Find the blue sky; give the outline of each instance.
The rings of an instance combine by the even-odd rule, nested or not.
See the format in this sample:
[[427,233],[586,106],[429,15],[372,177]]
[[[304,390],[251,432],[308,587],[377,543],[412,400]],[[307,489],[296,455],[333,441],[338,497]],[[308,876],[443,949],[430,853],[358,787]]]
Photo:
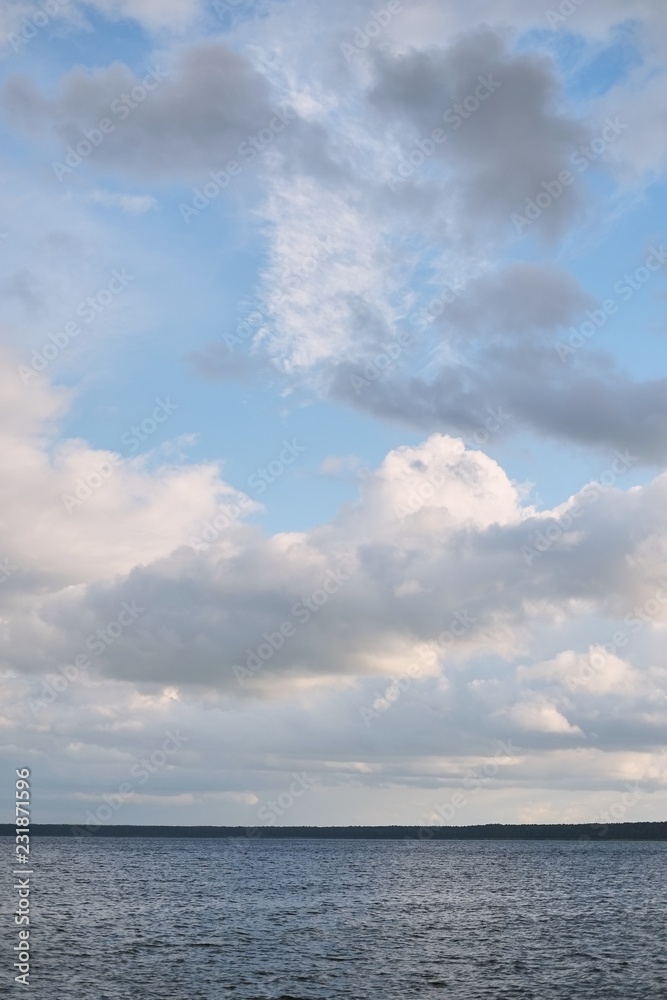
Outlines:
[[[591,819],[637,780],[643,794],[630,819],[664,815],[665,755],[657,734],[665,711],[665,673],[658,647],[665,614],[654,593],[663,573],[663,467],[667,451],[664,222],[666,17],[650,3],[585,3],[551,31],[548,2],[367,4],[346,0],[330,11],[296,0],[228,4],[224,17],[199,0],[72,0],[43,25],[38,2],[19,0],[1,13],[2,328],[6,418],[5,551],[15,569],[0,591],[5,693],[23,727],[20,739],[8,721],[4,758],[44,769],[43,819],[83,820],[138,755],[159,744],[164,726],[179,724],[192,734],[187,750],[124,804],[121,821],[182,822],[194,803],[208,822],[257,824],[257,809],[298,768],[313,771],[313,786],[293,814],[305,822],[423,822],[439,796],[509,736],[525,750],[460,820]],[[234,670],[321,580],[344,564],[353,578],[242,686]],[[52,704],[43,694],[77,649],[133,595],[147,608]],[[595,651],[645,602],[658,601],[636,637],[587,670]],[[608,301],[614,313],[565,361],[558,351]],[[362,715],[415,662],[418,676],[390,710]],[[241,491],[249,508],[201,546],[192,544]],[[444,651],[436,637],[469,607],[476,623]],[[429,138],[455,104],[471,109],[456,128],[445,122],[442,144]],[[210,178],[233,161],[240,166],[223,191]],[[453,287],[461,294],[429,320],[432,303]],[[553,537],[544,553],[534,546],[549,525]],[[473,95],[483,79],[496,81],[482,98]]]

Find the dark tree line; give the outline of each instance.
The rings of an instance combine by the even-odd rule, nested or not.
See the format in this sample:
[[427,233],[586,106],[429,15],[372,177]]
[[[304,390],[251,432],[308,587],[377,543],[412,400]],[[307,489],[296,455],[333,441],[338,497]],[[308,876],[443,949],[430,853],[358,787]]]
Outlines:
[[[309,827],[305,826],[263,827],[252,828],[223,826],[212,827],[101,825],[93,829],[67,824],[32,824],[30,830],[33,836],[89,838],[93,837],[230,838],[247,841],[286,838],[325,839],[390,840],[412,839],[424,842],[439,840],[565,840],[572,841],[627,840],[660,841],[667,840],[667,822],[630,822],[611,824],[491,824],[475,826],[436,826],[432,827],[390,826]],[[16,827],[11,824],[0,824],[0,836],[14,836]]]

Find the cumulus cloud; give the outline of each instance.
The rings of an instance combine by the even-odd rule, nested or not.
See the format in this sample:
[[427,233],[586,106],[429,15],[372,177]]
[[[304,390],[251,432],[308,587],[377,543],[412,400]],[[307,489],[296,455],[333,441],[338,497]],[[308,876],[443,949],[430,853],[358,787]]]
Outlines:
[[24,386],[19,377],[15,358],[4,356],[1,372],[2,392],[2,449],[7,471],[0,491],[3,513],[2,552],[12,569],[0,592],[0,601],[5,622],[13,621],[12,642],[17,641],[23,629],[28,654],[31,629],[51,631],[44,619],[40,625],[39,601],[49,595],[73,595],[78,589],[118,574],[125,574],[142,561],[151,562],[174,551],[216,506],[239,493],[222,482],[218,464],[179,466],[169,454],[158,449],[134,458],[123,458],[117,453],[94,449],[79,439],[60,439],[59,426],[73,400],[69,391],[53,389],[40,380]]
[[580,735],[581,731],[579,727],[571,725],[563,714],[552,703],[539,699],[534,699],[526,702],[519,702],[506,711],[506,716],[511,725],[520,731],[524,730],[549,733]]
[[[655,600],[656,582],[666,572],[664,547],[647,540],[664,531],[664,478],[627,494],[596,482],[551,512],[534,513],[495,461],[457,440],[436,434],[419,445],[394,449],[375,471],[362,473],[359,501],[344,507],[330,523],[307,531],[266,536],[237,517],[223,516],[239,492],[221,480],[217,466],[145,466],[145,459],[125,460],[74,441],[49,447],[43,420],[56,419],[58,397],[47,396],[24,434],[9,438],[5,450],[15,472],[5,486],[6,552],[18,570],[3,589],[12,641],[5,664],[23,673],[101,646],[94,636],[117,618],[121,608],[139,606],[142,614],[95,661],[95,671],[124,680],[163,684],[182,684],[187,661],[187,682],[242,697],[256,691],[273,698],[338,678],[400,675],[411,661],[427,679],[482,654],[510,659],[520,654],[531,630],[581,615],[627,616],[635,602],[654,600],[654,621],[665,620],[665,608]],[[13,499],[28,493],[34,498],[30,506]]]

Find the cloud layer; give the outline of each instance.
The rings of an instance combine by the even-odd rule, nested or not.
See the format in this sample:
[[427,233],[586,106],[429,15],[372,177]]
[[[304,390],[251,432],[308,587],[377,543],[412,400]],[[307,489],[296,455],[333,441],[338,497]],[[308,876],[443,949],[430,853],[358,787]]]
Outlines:
[[[555,18],[551,2],[395,3],[389,18],[355,0],[316,10],[308,0],[221,5],[145,0],[73,1],[45,23],[29,0],[0,14],[0,36],[7,59],[0,95],[8,140],[0,170],[8,263],[0,278],[7,316],[0,331],[0,726],[4,759],[36,766],[44,779],[43,819],[82,820],[130,775],[119,821],[203,822],[470,822],[663,818],[666,798],[664,629],[667,621],[667,387],[660,362],[666,256],[656,205],[667,162],[664,127],[667,17],[653,2],[588,4]],[[264,460],[269,433],[293,420],[312,450],[279,515],[277,494],[253,494],[243,471]],[[325,515],[311,516],[304,484],[323,481],[329,498]],[[286,817],[269,805],[297,779],[308,776]],[[127,419],[122,454],[103,424],[116,407]],[[176,427],[164,384],[178,385],[187,417]],[[540,506],[522,478],[527,466],[553,498]],[[451,814],[452,790],[468,789],[468,806]]]
[[[24,399],[25,424],[4,437],[2,455],[13,471],[5,486],[3,540],[8,576],[2,585],[4,687],[17,712],[2,722],[8,733],[19,723],[42,754],[87,704],[91,720],[71,738],[68,760],[91,741],[104,774],[113,762],[140,760],[140,751],[175,724],[191,735],[197,716],[225,719],[231,747],[237,726],[251,726],[233,753],[239,769],[224,777],[225,799],[212,791],[221,771],[195,783],[196,801],[236,803],[236,816],[248,816],[262,799],[257,791],[281,783],[267,762],[279,751],[281,766],[314,771],[320,792],[329,785],[327,760],[336,760],[334,786],[358,782],[428,787],[436,795],[495,756],[500,742],[521,748],[514,760],[504,762],[496,787],[530,788],[544,780],[545,754],[553,787],[595,787],[613,792],[636,780],[652,795],[665,774],[660,747],[665,720],[666,676],[655,644],[667,621],[667,550],[665,546],[665,477],[627,492],[609,483],[623,474],[621,462],[556,509],[539,513],[527,505],[495,461],[451,438],[435,434],[417,446],[399,448],[362,476],[359,499],[326,524],[307,532],[267,536],[229,513],[240,493],[220,479],[218,469],[123,460],[75,441],[53,444],[53,432],[67,400],[40,383]],[[176,814],[187,767],[199,767],[215,743],[212,731],[183,752],[151,788]],[[84,483],[90,494],[68,510],[63,500]],[[111,748],[120,737],[134,748],[114,758]],[[33,507],[11,502],[13,494],[33,495]],[[19,382],[8,370],[5,399]],[[268,732],[260,736],[256,718],[270,719]],[[141,812],[141,797],[127,801]]]

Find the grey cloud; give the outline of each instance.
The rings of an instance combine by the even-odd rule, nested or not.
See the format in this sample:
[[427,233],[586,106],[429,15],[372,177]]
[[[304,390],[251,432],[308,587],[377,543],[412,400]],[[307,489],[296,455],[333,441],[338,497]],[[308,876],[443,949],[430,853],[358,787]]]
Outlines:
[[[490,460],[467,453],[451,470],[442,496],[404,517],[384,507],[399,500],[402,480],[369,479],[366,498],[355,508],[345,509],[332,524],[291,540],[265,539],[255,530],[235,528],[224,548],[196,554],[187,548],[115,580],[44,600],[39,614],[52,636],[67,636],[57,650],[85,648],[86,637],[116,618],[122,603],[135,601],[144,611],[95,662],[95,668],[108,676],[140,682],[197,684],[243,694],[234,670],[273,635],[276,647],[251,675],[246,693],[260,690],[272,696],[302,678],[386,674],[386,661],[410,662],[416,644],[434,642],[444,629],[460,635],[443,653],[445,662],[515,649],[520,631],[575,615],[573,601],[605,617],[623,616],[655,590],[654,577],[663,570],[662,554],[648,554],[641,536],[664,531],[666,481],[664,476],[640,492],[627,494],[595,485],[571,500],[560,514],[494,524],[459,523],[450,512],[458,509],[460,488],[469,498],[467,508],[482,503],[488,511],[503,509],[499,497],[509,486]],[[22,657],[19,643],[14,666],[29,670],[39,654],[32,642]],[[418,469],[417,451],[409,474],[428,484],[433,468]],[[320,594],[308,616],[295,610],[304,607],[317,590]],[[326,580],[335,580],[330,595],[318,606]],[[280,642],[280,628],[289,621],[294,634]],[[433,438],[427,448],[449,448]]]
[[[573,278],[552,264],[514,263],[473,281],[427,329],[421,329],[413,352],[452,347],[458,357],[456,365],[434,360],[437,377],[426,379],[411,371],[408,353],[387,373],[358,393],[352,380],[363,379],[366,360],[393,338],[388,309],[374,322],[370,297],[356,309],[348,282],[332,289],[330,314],[349,316],[341,335],[341,351],[320,363],[302,362],[316,388],[367,411],[424,429],[466,433],[482,425],[489,405],[501,405],[515,417],[513,426],[599,448],[630,447],[647,463],[663,457],[667,410],[661,399],[662,383],[644,385],[614,367],[602,353],[581,352],[568,368],[556,353],[555,338],[595,303]],[[447,49],[432,48],[399,54],[376,49],[369,60],[375,75],[361,120],[382,140],[397,140],[403,156],[442,122],[443,112],[475,91],[481,77],[499,82],[498,89],[456,129],[444,124],[447,140],[421,174],[416,170],[392,196],[365,171],[359,172],[358,189],[349,188],[352,205],[361,190],[366,198],[361,218],[369,227],[385,225],[388,209],[394,221],[409,216],[409,228],[386,229],[402,248],[418,227],[426,247],[453,257],[458,249],[489,246],[488,239],[511,236],[513,214],[570,165],[569,156],[588,136],[588,127],[565,110],[562,86],[552,61],[547,56],[511,50],[511,33],[486,27],[460,34]],[[213,347],[196,362],[208,376],[245,378],[266,368],[266,354],[278,363],[287,355],[295,378],[310,377],[291,362],[291,349],[308,341],[307,320],[288,313],[278,318],[276,336],[256,341],[253,352],[242,364]],[[579,182],[565,187],[533,224],[547,236],[559,236],[574,219],[587,189]],[[323,192],[333,177],[314,161],[298,158],[279,175],[299,185],[299,170],[319,176]],[[321,288],[316,281],[306,288],[316,327]],[[390,250],[382,264],[397,259]],[[433,180],[434,163],[442,175]],[[322,336],[315,327],[313,341]]]
[[223,381],[232,381],[251,382],[273,370],[266,355],[251,355],[237,351],[232,352],[227,345],[213,343],[206,346],[203,351],[190,354],[187,359],[197,373],[207,379]]
[[[146,74],[136,74],[120,61],[96,70],[72,69],[61,81],[60,94],[52,99],[46,99],[23,77],[9,77],[2,96],[6,112],[19,126],[34,133],[54,133],[64,146],[84,139],[84,130],[96,128],[105,117],[114,125],[90,155],[91,161],[142,176],[175,177],[195,171],[223,168],[228,160],[239,157],[238,146],[261,128],[268,126],[277,108],[270,85],[245,56],[232,50],[223,42],[209,41],[183,47],[169,66],[157,63],[148,66]],[[141,86],[147,74],[149,90],[132,91]]]
[[565,363],[556,349],[564,328],[578,320],[596,303],[572,277],[551,264],[513,263],[471,282],[456,299],[447,291],[448,302],[442,304],[430,338],[435,347],[451,345],[462,354],[456,363],[436,362],[436,376],[427,379],[409,371],[410,359],[370,381],[364,361],[344,361],[332,371],[329,384],[332,395],[367,411],[426,430],[465,433],[484,425],[489,406],[500,406],[512,415],[513,428],[525,427],[545,435],[600,449],[629,448],[641,463],[660,463],[667,455],[667,381],[663,379],[640,381],[623,372],[604,352],[580,351]]
[[[482,668],[462,676],[448,690],[428,679],[414,682],[365,726],[358,708],[370,705],[387,690],[387,684],[373,679],[345,692],[326,691],[304,703],[297,699],[240,706],[227,700],[205,702],[182,690],[177,698],[165,698],[158,688],[111,683],[67,690],[48,710],[49,725],[20,714],[6,730],[7,740],[23,749],[25,763],[39,767],[45,787],[44,819],[75,823],[132,775],[132,767],[161,745],[168,731],[188,738],[188,742],[144,784],[132,786],[146,798],[126,801],[114,821],[120,822],[184,822],[195,801],[201,822],[235,822],[255,827],[259,803],[289,785],[293,772],[306,772],[315,783],[312,798],[304,796],[300,822],[325,823],[340,820],[333,795],[342,795],[349,806],[355,791],[373,803],[362,821],[372,822],[380,792],[392,800],[388,816],[400,815],[413,823],[425,807],[449,800],[451,789],[469,788],[476,775],[492,775],[460,816],[478,822],[473,803],[479,798],[487,819],[514,820],[523,796],[548,787],[551,802],[559,789],[584,790],[604,795],[606,790],[626,791],[630,763],[644,803],[659,811],[650,794],[659,784],[660,757],[641,736],[642,714],[656,710],[644,693],[620,699],[600,699],[597,722],[579,737],[507,728],[495,710],[528,692],[527,686],[513,679],[513,670],[505,669],[505,680],[481,697],[472,677],[483,685],[487,672]],[[584,722],[585,698],[565,707],[563,690],[548,693],[561,708]],[[632,726],[624,726],[622,749],[613,730],[620,708]],[[16,682],[3,681],[4,702],[16,699]],[[497,756],[502,766],[485,771],[480,770]],[[76,774],[75,793],[64,775]],[[167,801],[169,796],[185,796],[185,801]],[[600,738],[591,738],[588,731],[598,729]]]
[[468,365],[443,370],[432,380],[411,376],[399,378],[388,375],[364,386],[360,393],[355,392],[353,379],[365,380],[365,367],[362,363],[341,365],[331,382],[331,393],[377,415],[429,431],[440,430],[456,433],[467,433],[484,425],[489,406],[502,407],[512,416],[514,426],[523,426],[544,435],[599,449],[629,448],[642,464],[661,464],[667,456],[667,379],[658,379],[641,382],[624,373],[612,372],[607,376],[575,371],[563,375],[551,353],[528,348],[524,351],[488,351],[484,358],[484,371]]
[[584,309],[595,305],[595,299],[583,290],[573,277],[554,264],[543,263],[512,262],[498,270],[481,276],[462,289],[456,297],[445,288],[446,301],[439,303],[435,325],[443,330],[443,337],[452,336],[457,339],[467,341],[475,337],[490,339],[497,337],[504,342],[545,339],[553,339],[554,332],[566,326]]
[[[417,137],[427,138],[438,126],[448,135],[445,143],[437,147],[438,157],[447,170],[441,183],[444,188],[452,186],[460,201],[460,218],[467,220],[467,228],[507,230],[513,213],[521,213],[527,198],[532,198],[569,166],[569,157],[589,132],[583,124],[565,112],[561,85],[551,60],[544,55],[512,52],[503,33],[487,27],[461,35],[448,49],[414,50],[403,56],[379,52],[375,55],[376,79],[368,99],[384,121],[394,128],[397,118],[407,129],[402,139],[405,152],[412,148]],[[578,188],[569,185],[535,223],[550,239],[561,235],[581,205]],[[443,120],[443,115],[455,104],[474,94],[484,78],[496,89],[470,113]]]

